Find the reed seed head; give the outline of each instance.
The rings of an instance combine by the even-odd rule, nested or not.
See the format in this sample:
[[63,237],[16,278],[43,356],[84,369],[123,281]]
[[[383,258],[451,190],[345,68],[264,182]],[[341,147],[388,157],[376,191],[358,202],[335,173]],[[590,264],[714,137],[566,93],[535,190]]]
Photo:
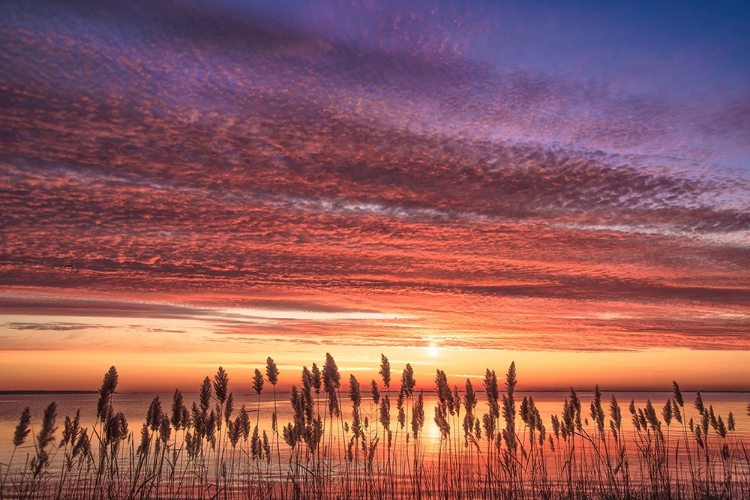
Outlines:
[[378,405],[380,401],[380,393],[377,382],[373,379],[371,382],[371,395],[373,400],[373,404]]
[[647,421],[651,427],[654,431],[658,431],[660,429],[661,423],[658,419],[655,409],[649,398],[648,398],[645,410],[645,416]]
[[454,385],[452,401],[452,405],[451,406],[453,410],[455,412],[457,416],[460,416],[461,400],[458,389],[456,385]]
[[476,394],[475,393],[471,381],[468,377],[466,380],[464,398],[464,405],[466,413],[473,416],[474,410],[476,406],[477,402]]
[[700,392],[699,391],[696,395],[694,406],[698,413],[702,414],[703,413],[705,408]]
[[385,355],[381,353],[381,362],[379,374],[381,375],[385,388],[390,388],[391,376],[391,371],[390,364],[388,359]]
[[267,379],[272,386],[274,386],[277,384],[279,375],[280,373],[274,360],[270,356],[267,359],[266,371],[266,375]]
[[225,423],[229,423],[233,412],[234,406],[234,399],[233,394],[234,393],[230,392],[227,397],[226,402],[224,409],[224,417]]
[[725,424],[721,416],[717,416],[717,422],[716,431],[721,438],[726,438],[727,433],[727,429]]
[[499,406],[499,391],[496,374],[494,370],[492,371],[486,369],[484,382],[485,394],[487,399],[487,403],[490,409],[490,416],[493,418],[499,418],[500,413]]
[[57,414],[57,406],[55,402],[52,402],[44,411],[42,426],[37,437],[37,444],[39,451],[43,451],[47,446],[53,442],[56,429],[55,422]]
[[680,424],[684,423],[683,422],[682,416],[681,412],[680,407],[677,402],[673,399],[672,402],[672,407],[674,419]]
[[462,426],[464,433],[464,443],[466,447],[468,444],[468,439],[469,435],[473,433],[474,427],[474,416],[470,413],[466,413],[464,417]]
[[212,409],[206,421],[205,428],[205,439],[212,445],[212,449],[215,445],[215,434],[217,427],[218,423],[220,419],[217,415]]
[[224,404],[228,396],[228,386],[229,380],[228,375],[224,369],[220,365],[214,379],[213,386],[216,398],[220,404]]
[[677,403],[680,407],[684,407],[684,401],[682,393],[678,384],[676,381],[673,381],[673,392],[674,398]]
[[100,394],[108,394],[110,395],[114,393],[118,384],[118,375],[115,367],[111,366],[107,373],[105,374],[100,392]]
[[15,430],[13,439],[13,443],[15,447],[23,445],[27,437],[31,430],[30,427],[31,418],[30,409],[27,405],[22,412]]
[[295,448],[298,441],[298,435],[294,427],[289,422],[283,429],[282,436],[287,445],[293,449]]
[[386,430],[389,430],[390,422],[390,405],[389,396],[387,395],[383,395],[380,401],[380,422]]
[[494,439],[495,435],[495,430],[496,424],[495,426],[496,418],[490,413],[485,413],[482,417],[482,423],[486,437],[490,442]]
[[408,363],[407,363],[402,375],[402,389],[404,392],[404,394],[408,399],[413,393],[416,383],[412,366]]
[[552,425],[553,429],[553,433],[558,440],[560,436],[560,427],[561,429],[559,417],[556,415],[552,415],[551,420]]
[[363,435],[363,427],[360,414],[360,409],[359,405],[354,404],[352,410],[352,422],[351,429],[353,434],[353,438],[357,439]]
[[438,369],[436,372],[435,385],[436,383],[436,393],[438,397],[441,406],[445,406],[450,402],[452,408],[452,394],[447,381],[447,376],[443,370]]
[[506,375],[506,383],[505,381],[506,393],[510,399],[512,398],[517,384],[516,372],[515,363],[516,362],[512,361],[509,367],[508,371]]
[[143,423],[141,430],[141,440],[137,450],[137,454],[142,455],[146,455],[150,448],[150,438],[149,427],[147,423]]
[[248,441],[247,440],[249,436],[250,424],[249,414],[245,406],[246,405],[242,405],[238,418],[239,426],[238,426],[241,433],[244,441]]
[[266,458],[267,462],[271,463],[270,462],[271,456],[271,452],[269,439],[267,434],[265,430],[264,429],[262,436],[263,436],[262,441],[262,448]]
[[199,399],[201,411],[202,414],[206,415],[210,407],[210,402],[212,395],[212,385],[209,377],[205,377],[205,378],[199,390]]
[[349,395],[354,407],[357,408],[361,405],[361,396],[360,385],[355,376],[352,373],[350,376],[350,384]]
[[178,430],[185,427],[189,422],[182,417],[187,414],[187,410],[184,404],[184,399],[180,389],[175,389],[171,409],[172,409],[172,413],[170,421],[175,430]]
[[105,375],[103,379],[102,385],[99,391],[99,397],[97,405],[97,416],[101,422],[105,422],[109,418],[111,411],[111,398],[115,391],[118,383],[118,375],[115,367],[111,366],[109,370]]
[[328,406],[329,414],[333,416],[340,416],[340,409],[338,401],[338,397],[335,389],[333,389],[327,393]]
[[662,414],[664,421],[668,427],[670,426],[672,419],[674,415],[673,412],[672,403],[671,399],[668,399],[665,404],[662,410]]
[[[447,420],[446,407],[443,403],[435,406],[435,415],[434,419],[435,423],[440,431],[441,439],[447,439],[450,434],[450,425]],[[413,423],[412,425],[414,432],[414,438],[417,439],[417,431]]]
[[328,394],[335,393],[335,390],[339,388],[341,376],[334,358],[328,353],[326,353],[326,360],[323,371],[323,383],[325,390]]
[[86,457],[91,457],[91,450],[90,439],[89,441],[87,430],[84,429],[80,434],[77,441],[73,447],[72,451],[72,455],[74,458],[79,456]]
[[264,378],[262,372],[256,368],[254,373],[253,386],[254,391],[255,390],[256,394],[260,395],[263,389],[264,383]]
[[311,370],[312,380],[312,385],[315,390],[316,394],[319,394],[322,386],[322,381],[321,372],[318,367],[316,363],[313,362]]
[[251,456],[253,460],[254,460],[260,457],[262,452],[262,443],[260,437],[258,426],[255,426],[253,432],[251,440]]
[[291,390],[290,401],[294,411],[294,419],[296,426],[300,427],[304,425],[305,411],[303,398],[300,394],[298,390],[296,385],[292,385]]
[[61,447],[74,444],[77,438],[80,431],[80,409],[76,411],[76,415],[73,420],[68,416],[65,417],[64,429],[62,438],[61,442],[59,446]]
[[109,418],[105,425],[105,442],[110,443],[115,443],[128,438],[128,424],[123,412],[118,412]]
[[303,367],[303,371],[301,380],[303,387],[301,396],[306,420],[309,424],[313,420],[314,408],[312,393],[312,374],[307,367]]
[[227,422],[228,435],[232,448],[234,449],[239,441],[239,440],[242,435],[242,433],[239,427],[238,422]]
[[716,416],[714,412],[713,405],[711,405],[710,404],[708,413],[709,417],[709,421],[711,425],[714,430],[717,430],[718,424],[717,416]]
[[[415,440],[421,431],[423,427],[424,423],[425,416],[424,407],[424,398],[423,391],[420,391],[415,405],[413,410],[411,423],[412,431]],[[441,432],[443,430],[441,427]],[[449,433],[449,426],[448,431]]]
[[166,413],[163,413],[160,421],[159,434],[162,441],[165,445],[168,441],[171,434],[171,430],[169,418]]
[[147,412],[146,421],[147,428],[149,428],[153,431],[157,430],[161,424],[161,420],[162,412],[161,404],[158,394],[151,402]]

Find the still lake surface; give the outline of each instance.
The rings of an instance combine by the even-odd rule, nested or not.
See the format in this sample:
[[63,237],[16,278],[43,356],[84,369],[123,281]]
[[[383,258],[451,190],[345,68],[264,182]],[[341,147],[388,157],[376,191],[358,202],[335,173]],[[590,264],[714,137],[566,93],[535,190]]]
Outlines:
[[[96,422],[97,394],[0,394],[0,463],[7,464],[13,449],[13,434],[21,413],[26,406],[30,407],[32,418],[32,432],[24,445],[17,450],[13,463],[23,462],[27,454],[34,455],[34,441],[32,437],[40,428],[44,409],[53,401],[57,403],[56,444],[60,441],[66,415],[72,418],[80,408],[82,426],[91,429]],[[731,410],[736,422],[735,437],[750,446],[750,417],[747,410],[750,392],[701,392],[704,404],[713,406],[714,412],[726,422]],[[626,436],[632,432],[631,416],[628,410],[629,401],[634,400],[637,407],[643,407],[650,399],[661,421],[661,410],[667,400],[672,397],[672,392],[615,392],[602,392],[602,404],[609,420],[608,409],[611,396],[615,395],[621,407]],[[117,393],[114,398],[114,409],[126,416],[130,431],[137,440],[149,406],[156,394]],[[238,414],[240,407],[244,404],[250,413],[250,420],[253,427],[258,419],[260,429],[271,433],[271,418],[274,404],[271,390],[265,390],[260,400],[254,393],[235,393],[234,416]],[[515,394],[517,411],[524,396],[532,397],[543,419],[548,435],[552,434],[551,415],[562,415],[563,404],[569,392],[519,392]],[[440,433],[433,419],[437,399],[434,393],[425,391],[425,422],[422,441],[426,455],[436,452],[439,446]],[[277,392],[277,403],[279,428],[294,419],[288,392]],[[371,430],[378,419],[377,409],[367,392],[362,392],[362,415],[369,418]],[[697,415],[693,405],[696,392],[684,392],[686,420]],[[577,392],[582,404],[582,417],[588,417],[593,392]],[[158,394],[164,412],[171,416],[172,393]],[[396,392],[390,394],[392,430],[397,426]],[[483,393],[477,393],[478,402],[475,411],[479,417],[488,410]],[[350,422],[349,401],[346,392],[341,391],[343,417]],[[188,410],[198,399],[198,393],[183,394]],[[321,414],[326,405],[325,397],[322,393],[319,401]],[[523,424],[517,415],[518,434],[523,434]]]

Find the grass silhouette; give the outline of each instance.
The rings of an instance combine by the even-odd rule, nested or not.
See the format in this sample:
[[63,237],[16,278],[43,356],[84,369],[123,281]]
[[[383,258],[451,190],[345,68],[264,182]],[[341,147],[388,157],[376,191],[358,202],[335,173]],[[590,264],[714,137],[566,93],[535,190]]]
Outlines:
[[[449,385],[445,372],[437,369],[435,383],[436,450],[428,453],[425,438],[425,394],[415,391],[416,381],[410,364],[403,370],[396,403],[396,420],[391,419],[391,365],[381,354],[381,384],[372,379],[368,396],[355,376],[349,375],[346,412],[341,395],[341,375],[333,357],[328,353],[322,372],[316,364],[302,369],[300,384],[292,386],[290,400],[293,419],[279,423],[276,388],[280,371],[269,356],[264,374],[256,368],[252,386],[258,398],[255,410],[243,406],[236,412],[227,372],[221,366],[212,380],[207,376],[199,387],[198,399],[188,411],[181,390],[175,390],[168,414],[158,396],[151,401],[139,433],[131,431],[123,413],[116,411],[117,370],[113,367],[105,374],[97,401],[96,422],[88,429],[81,425],[80,409],[72,418],[66,415],[60,441],[56,442],[57,407],[54,402],[45,409],[37,435],[32,434],[30,409],[23,409],[13,437],[13,452],[8,463],[0,465],[0,498],[165,498],[332,499],[345,498],[462,499],[735,499],[750,498],[750,454],[737,432],[734,413],[719,416],[698,392],[692,408],[687,407],[680,387],[675,381],[672,394],[659,409],[649,399],[643,408],[629,402],[630,426],[624,420],[621,405],[613,395],[606,405],[597,385],[587,413],[576,391],[571,389],[559,413],[549,417],[549,431],[533,398],[527,395],[517,406],[515,364],[509,365],[502,393],[495,372],[488,369],[483,380],[484,400],[467,378],[463,391]],[[261,428],[261,395],[266,381],[272,386],[273,406],[269,428]],[[35,450],[22,462],[13,458],[31,434]],[[257,411],[253,426],[250,411]]]

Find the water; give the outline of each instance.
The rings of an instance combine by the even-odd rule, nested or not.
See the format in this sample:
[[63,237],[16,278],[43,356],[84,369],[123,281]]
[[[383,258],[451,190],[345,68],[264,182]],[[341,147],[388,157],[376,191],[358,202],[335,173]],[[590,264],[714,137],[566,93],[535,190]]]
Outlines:
[[[13,450],[12,437],[23,407],[30,406],[32,418],[32,432],[24,445],[16,451],[16,460],[24,460],[26,455],[35,453],[32,436],[38,432],[45,407],[53,400],[57,405],[57,423],[56,444],[60,440],[66,414],[72,418],[80,408],[82,426],[92,428],[96,421],[97,394],[41,394],[15,395],[0,395],[0,462],[6,465]],[[715,414],[727,422],[729,411],[733,412],[736,423],[736,437],[746,443],[750,443],[750,420],[746,408],[750,397],[750,393],[705,392],[701,394],[706,407],[712,405]],[[626,435],[630,435],[632,427],[628,405],[632,399],[637,407],[643,407],[650,398],[660,418],[664,402],[672,396],[672,392],[615,392],[602,394],[602,404],[609,420],[608,410],[610,397],[614,394],[621,406]],[[274,405],[271,391],[264,391],[259,405],[258,397],[253,393],[234,394],[234,417],[238,414],[240,407],[244,404],[250,413],[251,424],[259,423],[259,428],[271,434],[271,417]],[[137,437],[154,394],[116,394],[114,398],[114,411],[123,412],[128,422],[130,431]],[[543,419],[548,435],[552,435],[551,414],[561,415],[567,392],[516,392],[516,406],[517,412],[524,396],[532,397]],[[425,394],[425,423],[422,436],[422,443],[427,457],[437,452],[440,442],[440,432],[433,419],[437,397],[431,392]],[[289,402],[289,393],[276,394],[279,427],[293,420],[293,410]],[[377,409],[368,393],[363,393],[362,418],[368,417],[370,431],[374,433],[378,417]],[[697,413],[693,407],[695,393],[685,392],[685,421],[692,417],[697,419]],[[593,393],[580,392],[583,418],[589,415],[589,408]],[[172,393],[159,394],[163,412],[171,416]],[[396,393],[391,393],[391,430],[397,427]],[[487,409],[483,394],[477,393],[478,402],[474,413],[480,417]],[[342,407],[345,419],[351,422],[351,416],[348,412],[350,405],[348,397],[342,393]],[[199,399],[196,393],[183,394],[188,408]],[[321,393],[319,403],[321,415],[326,407],[325,395]],[[520,416],[516,416],[519,435],[523,435],[524,431]],[[461,422],[455,418],[452,425],[460,426]],[[405,429],[411,429],[408,421]],[[673,423],[675,432],[677,423]],[[590,433],[594,429],[589,425]]]
[[[319,485],[326,484],[328,498],[361,496],[364,487],[383,496],[394,496],[394,491],[415,499],[414,491],[424,492],[424,498],[442,498],[460,490],[467,498],[478,494],[484,486],[508,488],[507,479],[498,479],[504,472],[496,450],[487,441],[484,429],[476,446],[465,445],[463,427],[464,407],[459,415],[446,416],[452,430],[445,440],[434,420],[437,398],[432,391],[424,396],[424,425],[415,449],[414,439],[408,440],[414,401],[406,405],[409,409],[404,430],[397,427],[396,393],[391,393],[391,429],[395,435],[390,455],[385,454],[387,441],[379,421],[379,411],[368,393],[363,393],[361,411],[366,445],[379,440],[371,467],[366,469],[367,445],[348,460],[345,454],[353,432],[324,416],[325,429],[318,458],[302,443],[293,450],[280,438],[278,452],[271,432],[274,403],[271,391],[265,391],[261,399],[250,393],[235,393],[234,417],[243,403],[248,410],[251,429],[256,425],[271,438],[269,461],[251,459],[251,444],[242,440],[232,449],[224,438],[214,451],[204,445],[205,457],[190,461],[183,445],[184,431],[172,432],[169,450],[180,450],[176,464],[177,490],[167,479],[169,466],[157,468],[156,455],[152,455],[150,464],[157,486],[166,496],[183,497],[212,496],[223,483],[232,498],[246,498],[249,491],[273,491],[276,498],[294,477],[305,489],[301,495],[317,496]],[[652,488],[654,479],[647,464],[654,463],[649,434],[635,433],[628,408],[631,400],[642,409],[650,399],[660,420],[663,404],[672,396],[671,392],[614,392],[620,406],[628,466],[619,469],[616,447],[610,432],[604,445],[588,415],[593,393],[580,393],[583,435],[575,436],[575,445],[553,436],[551,415],[562,415],[567,392],[517,393],[516,399],[518,450],[519,476],[526,489],[539,485],[540,469],[548,485],[561,496],[566,490],[566,475],[572,471],[575,481],[589,481],[582,487],[586,489],[608,484],[605,469],[615,470],[616,484],[622,486],[624,474],[633,494]],[[750,464],[740,452],[750,441],[750,421],[746,409],[750,393],[702,393],[705,406],[711,406],[716,417],[728,423],[731,410],[737,429],[723,441],[710,426],[708,432],[712,459],[708,467],[694,437],[675,421],[669,428],[661,424],[669,450],[658,468],[669,477],[669,484],[683,492],[709,482],[716,488],[723,488],[723,478],[732,476],[732,495],[737,498],[750,496]],[[12,438],[22,410],[28,405],[32,414],[32,432],[24,445],[16,449],[6,492],[14,490],[25,462],[35,455],[34,435],[38,432],[45,407],[54,400],[58,408],[56,444],[60,441],[66,415],[71,417],[81,409],[81,425],[89,429],[95,456],[98,452],[98,441],[92,431],[96,421],[97,394],[0,395],[0,474],[4,474],[13,451]],[[115,484],[127,488],[114,496],[128,496],[128,481],[145,481],[144,476],[133,480],[131,474],[140,472],[139,459],[150,456],[137,453],[141,427],[154,394],[115,394],[113,408],[126,416],[131,437],[122,444],[120,466],[108,470],[123,472]],[[524,397],[533,398],[555,450],[547,440],[540,459],[539,450],[528,455],[530,434],[518,414]],[[42,488],[53,488],[63,474],[63,454],[51,447],[51,465]],[[277,393],[278,429],[295,419],[289,393]],[[81,483],[72,483],[74,475],[69,476],[65,487],[92,494],[94,472],[86,472]],[[684,422],[700,418],[693,406],[695,393],[685,393]],[[351,402],[344,392],[341,397],[343,420],[351,427]],[[482,393],[478,393],[475,414],[479,420],[489,410]],[[159,394],[163,412],[171,416],[172,393]],[[221,480],[218,456],[226,457],[228,483]],[[322,393],[313,403],[323,417],[327,403]],[[610,392],[601,395],[608,429]],[[726,442],[734,459],[722,460],[719,448]],[[199,399],[197,393],[183,395],[188,409]],[[424,483],[417,483],[415,471],[421,471]],[[496,427],[500,433],[504,426],[502,416]],[[419,453],[419,467],[414,458],[415,450]],[[226,424],[220,434],[226,438]],[[494,478],[486,483],[481,476]],[[652,459],[644,461],[644,451]],[[686,454],[686,441],[692,449]]]

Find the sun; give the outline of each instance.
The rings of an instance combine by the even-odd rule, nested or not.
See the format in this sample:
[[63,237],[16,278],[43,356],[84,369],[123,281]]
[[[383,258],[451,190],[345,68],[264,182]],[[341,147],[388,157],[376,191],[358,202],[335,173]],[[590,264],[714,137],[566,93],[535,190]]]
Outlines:
[[427,355],[432,358],[435,358],[439,356],[441,350],[435,342],[430,342],[427,348]]

